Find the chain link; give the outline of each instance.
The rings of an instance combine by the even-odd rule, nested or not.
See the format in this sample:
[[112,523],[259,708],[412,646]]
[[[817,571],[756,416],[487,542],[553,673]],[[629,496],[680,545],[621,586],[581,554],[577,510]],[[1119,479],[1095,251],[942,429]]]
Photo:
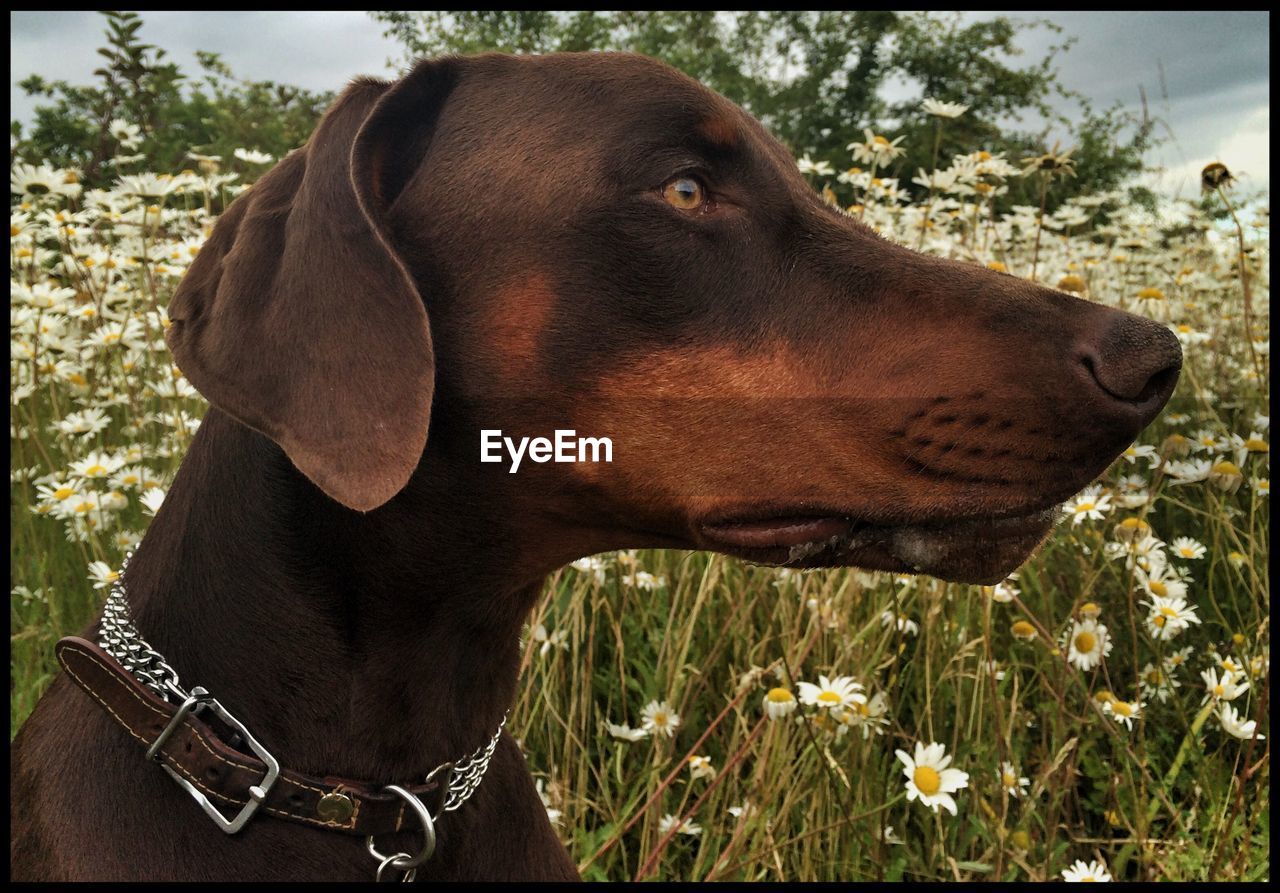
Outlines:
[[483,778],[494,753],[508,716],[505,712],[503,718],[491,739],[467,757],[455,763],[451,777],[447,797],[443,811],[452,811],[458,809],[474,792]]
[[[165,660],[163,656],[148,644],[131,622],[123,575],[133,554],[127,553],[105,604],[99,627],[99,645],[141,682],[163,699],[171,703],[181,703],[189,694],[180,686],[178,674]],[[454,764],[443,811],[455,811],[472,795],[484,777],[507,719],[506,713],[491,739],[471,754]]]
[[187,692],[180,687],[178,674],[155,649],[146,642],[131,621],[124,584],[124,574],[133,553],[127,553],[105,604],[99,627],[99,645],[140,681],[164,700],[173,703],[180,703],[187,698]]

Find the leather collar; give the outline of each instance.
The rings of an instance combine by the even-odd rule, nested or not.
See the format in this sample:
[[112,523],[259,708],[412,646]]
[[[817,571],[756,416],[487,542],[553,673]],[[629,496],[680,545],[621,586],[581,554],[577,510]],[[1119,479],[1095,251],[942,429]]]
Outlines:
[[[386,791],[385,786],[331,776],[321,778],[282,768],[258,808],[267,814],[316,827],[365,836],[387,834],[418,825],[404,799]],[[98,646],[80,637],[65,637],[54,646],[57,658],[71,679],[110,714],[143,748],[148,748],[159,738],[181,708],[160,698]],[[219,806],[238,811],[251,801],[251,788],[260,785],[269,768],[262,760],[229,744],[193,712],[188,712],[164,741],[154,758],[175,772]],[[426,802],[441,796],[439,780],[418,786],[404,786],[411,794]]]

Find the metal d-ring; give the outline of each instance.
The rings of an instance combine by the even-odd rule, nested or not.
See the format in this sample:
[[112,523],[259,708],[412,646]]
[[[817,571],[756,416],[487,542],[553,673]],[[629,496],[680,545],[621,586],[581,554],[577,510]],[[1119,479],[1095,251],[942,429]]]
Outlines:
[[373,835],[369,835],[366,840],[367,851],[380,862],[379,873],[388,865],[402,871],[414,869],[427,861],[433,854],[436,843],[436,837],[433,818],[424,804],[413,794],[404,788],[397,785],[387,785],[384,790],[394,793],[407,803],[420,820],[424,837],[424,845],[417,856],[410,856],[404,853],[387,856],[381,853],[375,848]]

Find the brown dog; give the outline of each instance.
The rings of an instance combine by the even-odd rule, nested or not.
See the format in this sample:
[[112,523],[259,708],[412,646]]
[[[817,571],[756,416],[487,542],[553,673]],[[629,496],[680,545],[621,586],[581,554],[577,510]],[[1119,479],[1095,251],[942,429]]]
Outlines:
[[[711,549],[770,564],[851,565],[993,583],[1019,564],[1049,530],[1053,507],[1095,478],[1160,410],[1178,378],[1180,347],[1163,326],[971,265],[920,255],[889,242],[824,204],[799,174],[791,154],[735,105],[660,63],[630,54],[572,54],[523,58],[494,55],[426,61],[397,83],[359,80],[341,96],[312,138],[229,207],[172,300],[170,345],[181,368],[212,405],[171,490],[125,575],[136,625],[187,682],[209,688],[285,766],[303,772],[404,785],[485,742],[514,697],[520,629],[547,573],[585,554],[627,547]],[[237,835],[223,835],[109,714],[60,674],[13,745],[12,875],[23,879],[369,880],[375,865],[360,839],[259,814]],[[438,850],[418,878],[550,879],[575,877],[574,863],[553,833],[515,742],[506,735],[472,800],[440,820]],[[481,463],[480,431],[497,429],[514,439],[568,429],[613,441],[612,463]]]

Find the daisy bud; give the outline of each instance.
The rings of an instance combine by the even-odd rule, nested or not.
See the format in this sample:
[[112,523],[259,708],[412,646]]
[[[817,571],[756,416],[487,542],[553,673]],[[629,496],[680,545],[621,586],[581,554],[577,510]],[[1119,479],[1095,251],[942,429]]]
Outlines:
[[1133,516],[1124,519],[1114,527],[1113,534],[1116,540],[1126,543],[1139,541],[1152,534],[1152,529],[1150,525],[1140,518]]
[[1208,478],[1209,482],[1228,493],[1233,493],[1239,488],[1243,481],[1243,476],[1238,466],[1228,461],[1221,461],[1212,466]]
[[1164,440],[1159,449],[1160,456],[1169,457],[1186,457],[1190,452],[1192,448],[1192,443],[1186,436],[1176,433],[1172,433]]

